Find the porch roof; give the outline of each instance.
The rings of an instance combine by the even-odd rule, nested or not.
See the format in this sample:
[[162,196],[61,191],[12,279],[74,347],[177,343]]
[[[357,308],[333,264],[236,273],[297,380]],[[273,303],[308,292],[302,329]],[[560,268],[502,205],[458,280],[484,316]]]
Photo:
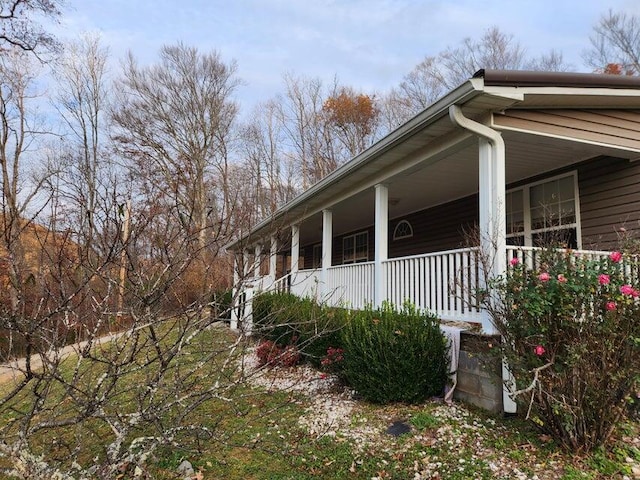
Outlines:
[[[448,113],[450,105],[458,105],[467,117],[486,122],[491,114],[515,109],[524,111],[574,109],[640,109],[640,78],[608,75],[571,73],[480,70],[473,77],[339,168],[279,209],[228,246],[231,251],[257,242],[287,226],[304,220],[397,174],[424,166],[426,157],[433,163],[473,145],[475,139],[473,135],[454,126],[449,119]],[[594,154],[617,154],[631,158],[640,156],[640,146],[611,144],[614,140],[598,140],[569,137],[570,139],[595,145]],[[491,125],[516,139],[521,139],[537,125],[528,118],[529,124],[522,128],[516,120]],[[539,130],[534,133],[547,137],[548,146],[555,146],[566,140],[571,133]],[[587,151],[581,151],[577,155],[585,155]]]

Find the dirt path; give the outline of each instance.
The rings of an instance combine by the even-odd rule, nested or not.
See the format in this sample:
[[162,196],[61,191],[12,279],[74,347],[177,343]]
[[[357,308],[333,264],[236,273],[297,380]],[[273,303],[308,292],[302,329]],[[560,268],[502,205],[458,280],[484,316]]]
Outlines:
[[[10,381],[20,381],[24,376],[24,372],[26,368],[26,358],[20,358],[4,364],[0,364],[0,384]],[[76,354],[87,345],[88,341],[84,341],[66,346],[58,352],[59,357],[63,359]],[[119,332],[92,340],[95,345],[108,342],[122,335],[125,332]],[[30,357],[32,370],[39,370],[42,366],[42,358],[40,354],[35,354]]]

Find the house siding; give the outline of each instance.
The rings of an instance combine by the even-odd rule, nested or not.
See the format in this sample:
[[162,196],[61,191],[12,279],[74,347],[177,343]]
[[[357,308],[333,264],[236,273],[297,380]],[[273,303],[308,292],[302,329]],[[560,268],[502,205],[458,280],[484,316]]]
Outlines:
[[582,246],[586,249],[595,249],[608,250],[615,249],[618,244],[618,236],[622,227],[632,234],[640,235],[640,162],[631,162],[624,159],[606,157],[591,160],[578,165],[578,176],[581,216]]
[[[465,238],[477,222],[478,212],[478,196],[474,195],[428,209],[392,219],[389,223],[389,257],[393,258],[458,248],[464,246]],[[393,233],[396,226],[401,220],[407,220],[413,228],[413,236],[409,238],[393,240]]]

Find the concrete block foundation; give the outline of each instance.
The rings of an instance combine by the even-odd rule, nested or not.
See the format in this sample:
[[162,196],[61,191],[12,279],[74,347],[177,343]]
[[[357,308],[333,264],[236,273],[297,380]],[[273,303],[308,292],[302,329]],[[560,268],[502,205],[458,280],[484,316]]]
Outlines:
[[454,394],[454,398],[479,407],[494,413],[501,413],[503,409],[502,365],[499,357],[492,355],[490,350],[497,345],[500,340],[499,336],[481,334],[465,331],[461,333],[460,350],[457,375],[457,384]]

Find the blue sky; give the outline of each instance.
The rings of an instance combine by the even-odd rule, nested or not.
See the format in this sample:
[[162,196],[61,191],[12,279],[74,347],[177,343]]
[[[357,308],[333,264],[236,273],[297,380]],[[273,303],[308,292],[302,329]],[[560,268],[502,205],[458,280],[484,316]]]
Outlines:
[[588,37],[599,17],[609,9],[640,15],[640,0],[497,0],[491,1],[467,0],[186,0],[67,0],[60,26],[56,29],[59,38],[72,38],[85,31],[99,32],[111,51],[114,73],[118,71],[118,62],[129,49],[143,63],[153,62],[160,47],[180,41],[204,50],[217,49],[226,61],[237,60],[239,77],[245,82],[236,95],[245,112],[258,102],[271,98],[282,89],[282,75],[286,72],[332,81],[335,75],[341,83],[368,92],[383,92],[398,84],[404,76],[427,55],[434,55],[448,46],[455,46],[465,37],[478,37],[489,27],[496,25],[503,31],[512,34],[532,56],[554,48],[563,51],[565,60],[573,64],[577,70],[584,70],[580,55],[588,44]]

